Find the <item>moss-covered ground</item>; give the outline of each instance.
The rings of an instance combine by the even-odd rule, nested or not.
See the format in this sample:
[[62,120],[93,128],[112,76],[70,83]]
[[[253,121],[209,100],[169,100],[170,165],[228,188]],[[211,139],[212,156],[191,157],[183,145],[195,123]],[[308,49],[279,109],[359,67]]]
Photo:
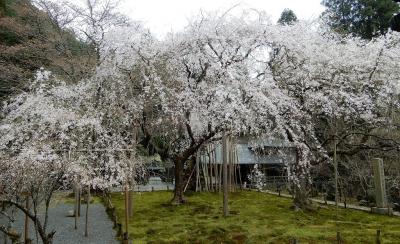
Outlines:
[[[129,225],[130,237],[134,243],[266,243],[289,243],[291,239],[296,238],[301,243],[336,243],[336,232],[340,230],[344,243],[375,243],[377,229],[381,230],[382,243],[400,243],[400,217],[383,216],[355,210],[339,209],[337,221],[335,207],[315,206],[315,210],[305,212],[291,210],[292,200],[290,199],[253,191],[246,191],[229,194],[230,216],[226,218],[222,217],[222,195],[217,193],[187,193],[187,204],[176,206],[168,204],[172,196],[172,192],[160,191],[160,192],[134,193],[134,216]],[[119,219],[123,222],[124,197],[122,193],[113,193],[112,198],[113,204],[116,208]]]

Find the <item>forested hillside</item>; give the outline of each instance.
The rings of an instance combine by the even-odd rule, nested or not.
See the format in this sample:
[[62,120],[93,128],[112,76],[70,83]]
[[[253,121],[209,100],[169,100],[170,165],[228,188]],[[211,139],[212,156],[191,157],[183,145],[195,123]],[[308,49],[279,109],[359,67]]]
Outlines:
[[68,82],[76,81],[83,77],[88,75],[90,70],[94,67],[92,58],[94,49],[76,38],[73,32],[60,27],[58,23],[48,16],[48,14],[35,7],[30,0],[0,0],[0,100],[3,100],[11,94],[17,93],[28,88],[29,80],[37,69],[44,67],[61,76]]

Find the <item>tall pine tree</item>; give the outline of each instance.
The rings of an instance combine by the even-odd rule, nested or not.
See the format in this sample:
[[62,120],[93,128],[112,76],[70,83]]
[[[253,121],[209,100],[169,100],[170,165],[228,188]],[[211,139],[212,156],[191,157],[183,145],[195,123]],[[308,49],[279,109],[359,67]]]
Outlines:
[[291,9],[285,8],[281,14],[280,19],[279,17],[278,23],[282,25],[289,25],[297,21],[297,17],[293,11]]
[[393,23],[395,14],[399,12],[399,6],[394,0],[323,0],[322,4],[327,8],[323,15],[326,19],[329,25],[335,30],[340,33],[347,34],[352,34],[367,39],[369,39],[386,33]]

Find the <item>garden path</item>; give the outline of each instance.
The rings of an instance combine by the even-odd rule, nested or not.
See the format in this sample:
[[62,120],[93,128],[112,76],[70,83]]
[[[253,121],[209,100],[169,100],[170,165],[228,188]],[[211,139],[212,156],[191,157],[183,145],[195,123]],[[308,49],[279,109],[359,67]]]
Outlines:
[[[115,244],[119,243],[116,239],[116,232],[113,228],[113,223],[108,217],[104,207],[102,204],[98,203],[91,204],[89,210],[89,237],[84,237],[86,205],[83,203],[81,210],[81,217],[79,217],[78,226],[77,230],[74,229],[74,217],[67,217],[69,211],[73,209],[74,205],[67,203],[57,203],[56,205],[51,207],[49,211],[49,218],[48,229],[50,230],[54,229],[56,231],[53,244]],[[19,233],[23,233],[24,220],[24,216],[19,210],[16,214],[16,220],[13,226]],[[33,243],[42,243],[39,236],[36,238],[34,227],[31,220],[29,224],[30,230],[29,229],[30,238],[33,239]],[[5,243],[3,233],[0,233],[0,243]],[[4,217],[0,216],[0,224],[4,224],[5,220]]]

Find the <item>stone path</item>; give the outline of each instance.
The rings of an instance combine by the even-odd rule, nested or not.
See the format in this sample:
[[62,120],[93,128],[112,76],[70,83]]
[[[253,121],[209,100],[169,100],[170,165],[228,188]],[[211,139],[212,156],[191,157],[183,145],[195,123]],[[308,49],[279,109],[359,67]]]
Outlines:
[[[350,204],[347,204],[345,208],[352,209],[368,212],[371,212],[371,208],[369,207],[362,206]],[[263,190],[260,192],[262,192],[274,195],[279,195],[279,193],[267,190]],[[311,199],[311,201],[321,204],[325,204],[325,201],[320,199]],[[288,198],[292,198],[292,195],[280,193],[282,194],[280,196]],[[326,201],[327,205],[335,205],[335,202],[333,201]],[[393,215],[395,216],[399,216],[400,218],[400,212],[393,211]],[[338,203],[338,206],[344,208],[344,203]]]
[[[74,217],[67,217],[68,211],[73,209],[73,204],[60,203],[49,210],[49,220],[48,229],[56,231],[53,244],[115,244],[119,243],[116,239],[116,233],[113,229],[113,223],[108,217],[103,205],[98,203],[91,204],[89,210],[89,237],[84,237],[86,204],[83,204],[81,210],[81,216],[78,222],[78,230],[74,229]],[[23,233],[24,220],[24,216],[19,211],[13,228],[18,229],[19,233]],[[34,240],[33,243],[42,243],[39,236],[37,241],[32,221],[30,223],[30,238]],[[4,235],[0,232],[0,243],[4,243]],[[0,215],[0,224],[4,224],[5,218]]]

